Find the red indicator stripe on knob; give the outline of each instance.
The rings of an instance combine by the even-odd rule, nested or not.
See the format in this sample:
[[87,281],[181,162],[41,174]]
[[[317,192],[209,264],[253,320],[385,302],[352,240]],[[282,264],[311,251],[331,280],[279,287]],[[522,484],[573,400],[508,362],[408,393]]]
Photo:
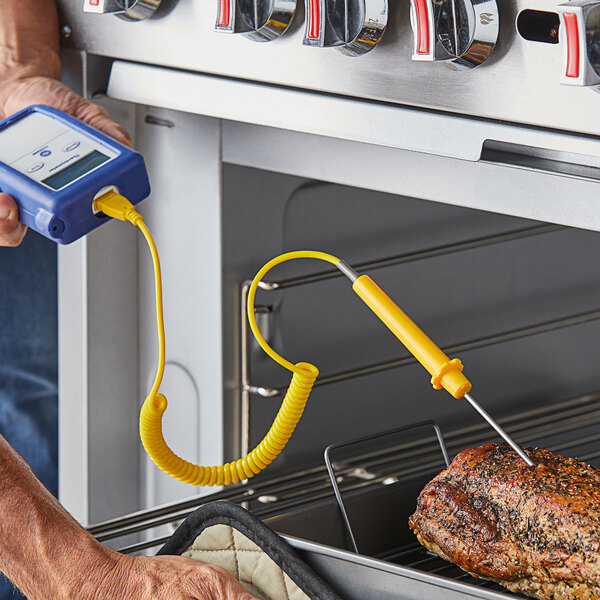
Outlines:
[[320,11],[320,0],[309,0],[308,5],[309,10],[308,19],[308,28],[307,37],[310,39],[319,39],[321,26],[320,25],[321,18]]
[[579,78],[580,60],[580,44],[578,22],[576,13],[564,13],[563,16],[566,30],[567,50],[566,76],[572,78]]
[[419,54],[429,54],[430,50],[430,42],[429,33],[430,29],[429,22],[429,16],[427,6],[427,0],[415,0],[415,4],[417,27],[416,38],[417,36],[416,53]]
[[231,9],[230,0],[220,0],[219,5],[218,27],[229,27],[231,24]]

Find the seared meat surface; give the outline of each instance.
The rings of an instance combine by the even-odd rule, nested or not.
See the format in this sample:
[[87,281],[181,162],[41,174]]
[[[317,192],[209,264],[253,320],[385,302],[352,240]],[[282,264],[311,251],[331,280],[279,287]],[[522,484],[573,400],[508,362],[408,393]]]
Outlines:
[[544,600],[583,600],[600,599],[600,470],[574,459],[561,456],[546,450],[527,448],[527,452],[536,464],[530,468],[506,445],[488,444],[461,452],[447,469],[434,478],[420,493],[416,512],[409,519],[409,524],[419,540],[426,548],[453,562],[474,576],[496,581],[511,590]]

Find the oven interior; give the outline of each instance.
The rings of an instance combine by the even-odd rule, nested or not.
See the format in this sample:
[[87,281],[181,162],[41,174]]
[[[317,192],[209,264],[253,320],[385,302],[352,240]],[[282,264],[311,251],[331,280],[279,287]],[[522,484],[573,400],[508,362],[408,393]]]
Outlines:
[[[519,444],[544,447],[600,466],[600,394],[594,357],[600,325],[600,274],[593,258],[600,250],[598,233],[229,164],[223,166],[223,304],[228,316],[223,326],[227,402],[237,422],[238,444],[231,443],[231,453],[258,444],[280,404],[288,376],[269,361],[246,333],[242,310],[247,281],[270,256],[294,249],[317,249],[336,253],[363,272],[368,272],[450,356],[460,356],[474,385],[474,394]],[[181,488],[159,485],[149,497],[148,506],[166,505],[100,524],[91,529],[103,542],[130,552],[153,551],[198,504],[217,497],[241,503],[295,543],[309,562],[322,553],[340,550],[345,562],[354,550],[322,459],[326,445],[380,433],[371,441],[354,443],[331,458],[359,552],[354,569],[369,569],[365,581],[371,581],[372,565],[360,562],[375,559],[375,580],[397,567],[403,583],[414,577],[424,598],[434,597],[442,584],[450,595],[494,598],[511,595],[496,584],[475,579],[419,546],[406,524],[422,487],[445,466],[437,439],[429,425],[386,435],[388,430],[436,419],[451,457],[464,448],[499,439],[468,405],[430,388],[426,372],[352,295],[345,280],[311,261],[300,261],[273,273],[274,289],[257,295],[258,322],[267,340],[293,361],[308,360],[321,367],[320,380],[289,446],[269,469],[246,485],[183,501]],[[343,587],[336,570],[316,560],[313,566]],[[186,427],[174,417],[166,425],[167,437]],[[356,586],[343,590],[346,598],[359,597]]]

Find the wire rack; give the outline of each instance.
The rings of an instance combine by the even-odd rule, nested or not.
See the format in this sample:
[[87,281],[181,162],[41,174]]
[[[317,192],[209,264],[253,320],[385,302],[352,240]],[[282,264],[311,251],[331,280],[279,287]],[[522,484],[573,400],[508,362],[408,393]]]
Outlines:
[[[92,526],[89,531],[102,542],[125,553],[138,553],[159,548],[168,538],[174,527],[203,503],[214,500],[225,500],[246,506],[257,516],[266,520],[277,515],[292,515],[301,510],[306,510],[323,502],[330,502],[334,495],[325,465],[305,469],[281,476],[258,476],[247,485],[237,485],[212,494],[135,513]],[[592,393],[497,419],[519,444],[544,447],[559,453],[577,457],[594,465],[600,465],[600,393]],[[341,494],[370,494],[395,481],[424,476],[423,485],[432,474],[441,470],[445,465],[435,432],[431,430],[417,440],[401,441],[354,457],[351,464],[336,464],[336,478]],[[415,542],[373,555],[379,559],[425,571],[430,573],[500,590],[495,584],[474,579],[453,565],[428,552]],[[444,439],[451,457],[466,448],[496,439],[486,423],[477,423],[444,432]],[[398,502],[416,502],[416,497],[399,498]],[[311,540],[309,527],[306,531],[307,539]]]

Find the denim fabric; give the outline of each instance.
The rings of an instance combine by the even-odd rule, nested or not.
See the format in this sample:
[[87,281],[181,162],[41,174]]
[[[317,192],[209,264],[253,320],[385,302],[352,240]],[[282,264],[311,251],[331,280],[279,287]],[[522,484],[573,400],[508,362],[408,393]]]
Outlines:
[[[0,248],[0,367],[0,433],[27,462],[37,476],[52,493],[58,495],[58,409],[57,386],[57,281],[56,244],[30,231],[19,248]],[[22,597],[0,573],[0,600],[17,599]]]

